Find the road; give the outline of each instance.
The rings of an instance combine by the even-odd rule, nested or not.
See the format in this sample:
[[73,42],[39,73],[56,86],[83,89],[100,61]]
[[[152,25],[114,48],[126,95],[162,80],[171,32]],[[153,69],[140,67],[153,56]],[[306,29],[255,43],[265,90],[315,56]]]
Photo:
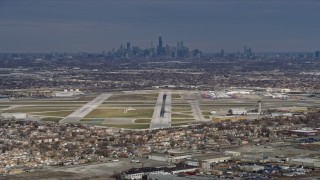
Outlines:
[[[158,96],[158,97],[151,122],[150,127],[150,129],[166,128],[171,127],[171,91],[161,91]],[[165,104],[165,112],[163,117],[160,117],[160,112],[162,107],[163,99],[163,95],[166,94],[167,94]]]
[[110,97],[112,96],[112,94],[106,93],[100,95],[91,101],[81,107],[66,117],[61,120],[60,119],[60,123],[76,123],[78,122],[92,111],[99,106],[106,100]]

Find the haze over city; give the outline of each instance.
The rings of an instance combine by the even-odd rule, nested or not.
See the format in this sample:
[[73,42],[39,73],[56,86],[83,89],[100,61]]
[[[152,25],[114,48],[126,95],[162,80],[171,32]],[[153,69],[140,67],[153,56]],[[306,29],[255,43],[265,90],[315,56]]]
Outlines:
[[16,180],[25,179],[47,180],[52,179],[85,180],[89,179],[106,180],[197,180],[228,179],[241,180],[246,179],[273,180],[300,179],[320,179],[320,45],[320,0],[0,0],[0,179]]
[[239,1],[231,0],[225,1],[203,0],[157,0],[139,0],[135,1],[127,0],[82,0],[78,1],[72,0],[58,0],[54,1],[44,0],[0,0],[0,52],[77,52],[81,51],[92,52],[99,52],[116,48],[121,44],[127,42],[146,48],[150,47],[151,41],[156,42],[159,35],[163,35],[165,44],[174,44],[178,41],[184,41],[189,48],[198,48],[205,52],[217,52],[223,49],[228,52],[235,52],[242,49],[244,45],[249,45],[257,52],[313,52],[319,47],[320,37],[320,26],[318,22],[320,15],[320,2],[316,0],[285,0],[253,1],[247,0]]

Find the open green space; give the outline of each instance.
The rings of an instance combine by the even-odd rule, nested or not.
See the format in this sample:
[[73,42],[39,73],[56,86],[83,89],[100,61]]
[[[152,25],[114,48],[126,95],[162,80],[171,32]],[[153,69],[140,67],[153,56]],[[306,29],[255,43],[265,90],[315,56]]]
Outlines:
[[171,116],[173,118],[191,118],[194,116],[189,115],[181,114],[172,113]]
[[188,111],[185,112],[181,111],[172,111],[173,114],[181,114],[186,115],[193,116],[192,112]]
[[134,123],[151,123],[151,119],[138,119],[134,121],[136,122]]
[[191,108],[184,108],[186,109],[180,108],[172,108],[172,110],[170,111],[175,112],[188,113],[192,113]]
[[54,99],[54,101],[65,101],[67,102],[70,101],[68,102],[72,101],[87,102],[91,101],[98,96],[79,96],[77,97],[64,98]]
[[192,111],[179,111],[179,113],[188,114],[192,114]]
[[221,107],[225,106],[227,107],[240,106],[254,106],[258,104],[250,103],[220,103],[206,104],[202,104],[204,103],[200,104],[200,106],[223,106]]
[[171,126],[177,126],[188,125],[188,123],[172,123]]
[[116,117],[122,118],[120,117],[127,118],[151,118],[153,114],[153,109],[139,109],[131,111],[129,111],[125,113],[124,109],[95,109],[84,118],[118,118]]
[[194,121],[194,119],[190,119],[182,118],[180,119],[171,119],[171,122],[183,122]]
[[172,98],[171,100],[172,104],[185,104],[185,101],[183,99],[179,98]]
[[109,98],[108,101],[151,101],[149,100],[153,101],[156,101],[158,96],[158,94],[117,94],[119,95],[114,95]]
[[48,99],[36,100],[36,99],[33,101],[42,101],[46,102],[48,101],[52,102],[50,101],[57,102],[86,102],[90,101],[96,97],[90,96],[81,96],[79,97],[68,97],[54,98]]
[[172,106],[179,106],[177,107],[182,106],[190,106],[190,104],[189,103],[185,103],[180,101],[176,102],[172,102]]
[[79,121],[98,121],[102,122],[103,120],[104,119],[94,118],[84,118]]
[[251,102],[253,103],[249,102],[250,103],[244,102],[203,102],[199,105],[202,106],[253,106],[258,104],[255,102]]
[[103,105],[107,104],[114,105],[118,105],[116,104],[122,105],[126,105],[124,104],[131,105],[129,104],[136,105],[142,105],[144,104],[155,105],[155,101],[142,101],[144,100],[140,101],[111,101],[107,100],[107,101],[103,103]]
[[81,119],[80,122],[87,125],[101,125],[104,120],[102,119],[92,119],[94,118],[90,119],[89,118],[87,119]]
[[82,96],[76,99],[78,101],[90,101],[97,97],[98,96]]
[[101,124],[101,126],[113,127],[118,128],[133,129],[148,129],[150,126],[150,124],[120,124],[122,125],[118,124]]
[[99,108],[103,108],[114,107],[126,108],[130,107],[135,108],[149,108],[147,107],[154,108],[155,106],[155,104],[103,104],[99,106]]
[[35,115],[46,116],[54,116],[61,117],[65,117],[72,113],[74,111],[49,111],[51,112],[36,113],[31,113]]
[[70,110],[74,110],[77,108],[71,107],[67,107],[63,108],[59,107],[20,107],[12,109],[9,110],[5,110],[4,112],[13,113],[19,112],[24,113],[39,113],[49,111],[59,111],[68,110],[72,111]]
[[202,112],[203,116],[207,116],[212,115],[211,112],[205,111]]
[[[80,105],[80,106],[84,104],[85,104],[85,102],[71,101],[10,101],[12,102],[7,102],[3,105],[60,105],[60,104],[64,106],[69,105]],[[1,106],[1,102],[0,104]]]
[[178,111],[176,112],[185,111],[183,112],[187,111],[191,111],[191,106],[189,104],[183,105],[177,105],[173,104],[172,107],[172,111]]
[[181,95],[179,94],[171,94],[171,98],[174,99],[180,99],[181,97]]
[[199,106],[201,110],[212,110],[227,109],[239,107],[252,108],[256,106],[252,104],[253,105],[242,105],[244,104],[240,105],[238,104],[222,105],[217,104],[211,105],[203,105],[203,104]]
[[4,109],[9,107],[11,106],[0,106],[0,109]]

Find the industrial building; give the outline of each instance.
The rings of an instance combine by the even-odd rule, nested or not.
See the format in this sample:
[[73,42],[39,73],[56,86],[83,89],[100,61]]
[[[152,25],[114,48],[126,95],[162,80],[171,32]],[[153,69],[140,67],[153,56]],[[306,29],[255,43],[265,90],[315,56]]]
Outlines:
[[258,104],[258,108],[256,109],[247,110],[244,108],[240,107],[236,108],[232,108],[229,110],[229,114],[232,115],[258,115],[262,114],[262,103],[259,99]]
[[205,170],[210,170],[212,165],[215,164],[223,162],[228,162],[231,158],[231,156],[220,156],[210,159],[208,159],[200,161],[200,167]]
[[135,168],[131,169],[123,173],[122,174],[123,179],[133,180],[142,179],[144,178],[142,177],[148,177],[152,175],[167,175],[176,174],[180,173],[193,172],[197,170],[197,168],[192,166],[178,164],[176,165],[171,167],[167,167],[157,168],[153,167]]
[[69,92],[66,88],[64,91],[60,91],[54,92],[54,96],[57,97],[69,97],[73,96],[84,95],[84,93],[78,89],[75,90],[75,91],[72,89],[69,90]]
[[247,112],[248,111],[244,108],[231,108],[230,110],[230,114],[235,115],[245,115]]
[[254,91],[251,90],[237,90],[233,91],[227,92],[228,95],[238,95],[236,94],[244,95],[248,95]]
[[289,162],[290,164],[299,165],[307,167],[320,167],[320,159],[306,158],[294,158],[296,159],[291,159]]
[[187,154],[183,153],[179,154],[164,154],[156,153],[152,153],[148,155],[148,159],[159,161],[166,162],[178,162],[184,159],[191,158],[191,154]]

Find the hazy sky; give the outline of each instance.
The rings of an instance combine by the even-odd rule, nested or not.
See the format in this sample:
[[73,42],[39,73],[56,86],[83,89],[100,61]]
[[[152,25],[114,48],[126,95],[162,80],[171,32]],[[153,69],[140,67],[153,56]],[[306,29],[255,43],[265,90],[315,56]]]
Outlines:
[[120,43],[124,44],[128,41],[135,45],[143,47],[150,47],[151,41],[156,45],[158,36],[162,35],[165,44],[176,45],[176,41],[183,40],[189,48],[199,48],[205,51],[216,52],[223,48],[228,52],[242,50],[244,45],[250,46],[256,51],[311,51],[320,50],[320,0],[0,0],[0,52],[76,52],[80,51],[97,52],[119,47]]

